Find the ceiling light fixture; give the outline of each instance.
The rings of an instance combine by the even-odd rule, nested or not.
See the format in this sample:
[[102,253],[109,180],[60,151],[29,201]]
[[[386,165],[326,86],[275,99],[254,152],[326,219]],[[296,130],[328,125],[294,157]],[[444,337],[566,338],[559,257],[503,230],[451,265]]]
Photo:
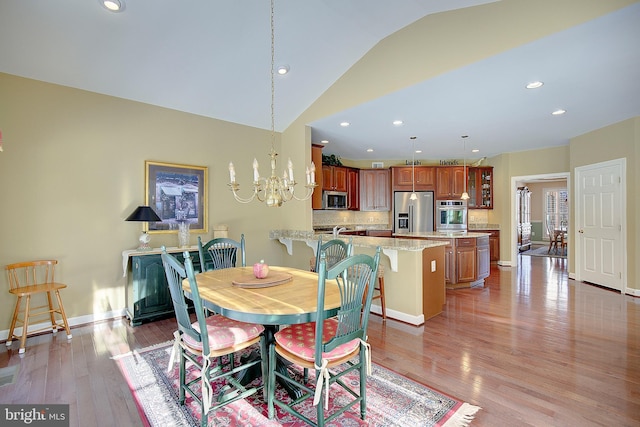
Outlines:
[[531,82],[526,85],[526,89],[536,89],[541,87],[545,84],[543,82],[539,81],[534,81],[532,82]]
[[464,135],[462,136],[463,142],[463,162],[464,184],[464,191],[461,196],[462,201],[463,200],[468,200],[470,197],[467,191],[467,178],[466,157],[466,139],[469,135]]
[[280,207],[282,203],[293,199],[298,200],[307,200],[311,197],[316,186],[315,177],[315,165],[312,161],[310,166],[306,168],[306,194],[300,198],[295,195],[295,181],[291,159],[288,160],[287,167],[281,178],[276,175],[276,161],[277,153],[274,148],[275,138],[275,83],[274,79],[275,73],[274,65],[275,49],[274,0],[271,0],[270,18],[271,22],[271,68],[270,72],[271,80],[271,149],[269,154],[271,170],[270,178],[259,177],[257,158],[253,162],[253,194],[248,198],[243,198],[238,195],[239,185],[236,181],[234,165],[230,161],[229,166],[230,181],[229,186],[236,200],[241,203],[248,203],[256,199],[261,202],[265,202],[268,207]]
[[566,113],[566,110],[562,109],[558,109],[554,111],[550,114],[555,115],[562,115]]
[[395,120],[391,123],[395,126],[399,126],[403,125],[403,121],[401,120]]
[[125,6],[124,0],[98,0],[101,5],[108,10],[112,12],[121,12],[124,10]]
[[346,127],[350,126],[350,123],[345,121],[346,122],[341,122],[340,125],[342,127]]
[[277,68],[278,75],[286,75],[289,71],[290,69],[288,65],[282,65]]
[[330,142],[327,140],[321,140],[321,143],[323,144],[327,144]]
[[373,152],[374,150],[371,148],[369,148],[365,151],[369,152]]

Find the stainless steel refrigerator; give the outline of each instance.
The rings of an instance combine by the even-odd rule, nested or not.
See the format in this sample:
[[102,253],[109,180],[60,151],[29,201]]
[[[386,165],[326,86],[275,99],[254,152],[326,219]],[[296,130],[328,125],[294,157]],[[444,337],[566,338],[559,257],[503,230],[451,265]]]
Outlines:
[[394,194],[394,233],[399,234],[413,232],[430,232],[434,231],[434,193],[429,191],[425,192],[416,192],[417,200],[410,200],[411,192],[403,191],[396,191]]

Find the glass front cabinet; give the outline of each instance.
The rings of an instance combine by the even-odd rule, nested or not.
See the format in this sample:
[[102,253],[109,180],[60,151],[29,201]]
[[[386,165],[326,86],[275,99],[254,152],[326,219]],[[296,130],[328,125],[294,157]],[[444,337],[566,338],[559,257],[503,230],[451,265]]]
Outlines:
[[473,209],[493,209],[493,167],[470,167],[468,170],[468,193],[470,197],[468,201],[468,208]]

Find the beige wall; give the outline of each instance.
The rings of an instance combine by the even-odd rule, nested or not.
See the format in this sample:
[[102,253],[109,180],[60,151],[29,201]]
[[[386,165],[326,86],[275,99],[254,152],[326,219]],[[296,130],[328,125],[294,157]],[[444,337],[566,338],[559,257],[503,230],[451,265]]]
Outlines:
[[[306,268],[308,253],[289,258],[281,244],[267,240],[269,228],[312,228],[311,202],[286,204],[282,209],[269,209],[260,204],[238,205],[227,190],[229,160],[234,162],[240,183],[246,188],[251,176],[250,165],[254,156],[267,160],[270,138],[267,131],[7,75],[0,73],[0,119],[5,151],[0,154],[0,196],[3,206],[0,216],[0,258],[3,264],[34,258],[58,258],[62,263],[58,277],[71,286],[64,295],[69,317],[116,312],[125,306],[120,254],[122,250],[136,247],[140,224],[123,222],[135,206],[143,203],[145,159],[209,167],[209,224],[228,223],[231,237],[238,238],[241,232],[246,234],[248,263],[262,259]],[[385,39],[349,70],[285,131],[277,147],[281,159],[289,156],[300,169],[310,157],[310,122],[487,57],[634,3],[628,0],[603,1],[593,0],[540,0],[533,9],[527,0],[508,0],[455,12],[428,16]],[[488,164],[494,167],[495,209],[489,213],[489,223],[508,224],[512,217],[510,176],[571,170],[572,166],[602,160],[602,144],[585,142],[594,149],[591,155],[579,151],[574,142],[571,147],[571,165],[568,148],[558,148],[556,153],[510,153],[489,159]],[[638,178],[632,171],[640,166],[637,135],[629,151],[629,191],[638,187]],[[8,329],[12,300],[4,297],[0,302],[0,331]],[[512,237],[508,230],[501,238],[501,259],[511,260],[507,243]],[[152,245],[175,245],[175,235],[153,236]],[[638,212],[634,205],[629,208],[630,232],[637,234]],[[631,238],[630,256],[638,254],[638,238]],[[638,135],[638,120],[628,126]],[[635,270],[629,276],[639,289]],[[0,286],[9,287],[3,274]],[[551,165],[548,158],[558,158]]]
[[[247,242],[247,262],[251,263],[263,259],[276,265],[282,262],[281,244],[268,240],[268,229],[293,225],[303,227],[295,211],[305,211],[305,202],[273,210],[257,203],[242,205],[234,201],[227,186],[229,161],[234,161],[238,179],[245,191],[252,177],[251,163],[254,156],[263,159],[261,171],[265,175],[271,136],[267,131],[36,81],[0,74],[0,128],[3,132],[4,152],[0,153],[0,240],[0,258],[2,265],[30,259],[53,258],[60,260],[59,279],[70,285],[63,295],[68,317],[97,315],[120,310],[125,306],[121,254],[123,250],[137,247],[141,223],[123,221],[137,205],[144,204],[144,161],[149,160],[209,167],[209,232],[203,238],[211,238],[213,224],[228,224],[230,237],[237,239],[244,232]],[[14,301],[8,297],[0,298],[0,331],[8,329]],[[152,246],[176,246],[178,236],[152,234]],[[0,289],[8,289],[6,274],[1,274]],[[197,235],[191,235],[192,243],[196,243]],[[304,164],[301,157],[297,164]]]

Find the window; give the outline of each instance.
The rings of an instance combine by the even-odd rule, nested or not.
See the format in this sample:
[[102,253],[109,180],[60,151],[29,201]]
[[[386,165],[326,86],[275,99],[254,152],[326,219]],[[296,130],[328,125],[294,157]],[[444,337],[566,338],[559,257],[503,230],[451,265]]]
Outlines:
[[568,226],[569,211],[568,204],[568,193],[566,188],[551,188],[544,190],[545,200],[544,213],[545,211],[544,222],[544,233],[547,238],[549,238],[549,230],[564,228]]

